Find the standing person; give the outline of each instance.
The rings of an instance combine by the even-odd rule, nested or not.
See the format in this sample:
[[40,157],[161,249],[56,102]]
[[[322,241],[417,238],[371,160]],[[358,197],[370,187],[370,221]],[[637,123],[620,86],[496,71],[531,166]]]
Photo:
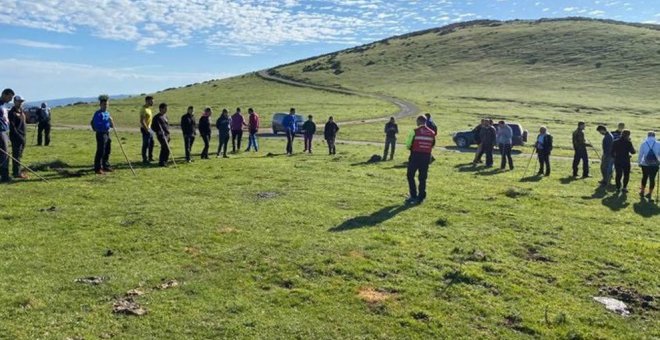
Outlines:
[[304,152],[309,152],[311,155],[312,151],[312,145],[313,137],[316,131],[316,125],[313,121],[313,117],[312,115],[308,115],[308,120],[303,124],[302,129],[304,133]]
[[257,135],[259,128],[260,121],[259,116],[253,109],[254,108],[249,108],[248,111],[249,116],[248,117],[248,122],[249,142],[247,147],[246,152],[250,151],[251,147],[254,147],[254,151],[258,153],[258,146]]
[[614,141],[618,140],[621,136],[623,132],[625,129],[625,123],[621,122],[622,123],[618,123],[617,130],[616,130],[612,132],[611,131]]
[[45,146],[49,146],[50,142],[51,120],[51,111],[46,102],[43,102],[40,108],[37,112],[38,127],[37,140],[37,146],[41,146],[43,140]]
[[330,155],[336,155],[336,148],[335,144],[337,132],[339,131],[339,127],[334,121],[333,117],[330,116],[324,128],[324,137],[328,145]]
[[145,96],[145,104],[141,107],[140,112],[140,129],[142,137],[142,146],[141,151],[143,164],[148,164],[153,161],[153,155],[154,141],[153,132],[151,128],[153,117],[152,109],[153,105],[154,98],[151,96]]
[[[613,160],[616,174],[615,179],[617,192],[621,191],[624,193],[628,192],[627,186],[628,186],[631,169],[631,163],[630,159],[632,155],[636,153],[634,148],[630,139],[630,130],[624,130],[616,141],[614,141],[611,150],[611,157]],[[623,179],[623,187],[622,184],[622,177]]]
[[603,187],[609,184],[612,176],[612,172],[614,164],[612,156],[612,147],[614,139],[612,135],[604,125],[598,125],[597,130],[600,134],[604,136],[602,142],[603,153],[601,157],[601,164],[600,168],[602,177],[602,180],[598,183]]
[[646,196],[649,199],[653,198],[651,197],[656,185],[656,178],[660,165],[660,144],[656,141],[656,132],[652,131],[647,133],[647,139],[641,144],[638,159],[638,163],[642,169],[643,176],[642,178],[640,190],[640,196],[644,198],[647,181],[649,184],[649,190]]
[[538,157],[540,167],[537,175],[539,176],[544,175],[544,169],[545,171],[545,177],[550,176],[551,170],[550,161],[550,157],[553,147],[553,136],[549,134],[546,127],[542,126],[539,131],[539,134],[536,140],[535,146]]
[[219,140],[219,144],[217,152],[217,157],[220,157],[221,151],[224,158],[228,158],[227,154],[227,150],[228,144],[230,138],[231,120],[228,113],[228,109],[223,109],[221,114],[219,118],[218,118],[216,122],[216,126],[218,130]]
[[14,96],[14,106],[9,112],[10,129],[9,134],[9,138],[12,144],[12,155],[13,159],[12,166],[12,176],[15,178],[27,179],[28,178],[25,174],[21,173],[21,167],[20,163],[26,142],[26,117],[22,105],[25,100],[20,96]]
[[578,177],[578,166],[581,160],[582,161],[583,169],[582,178],[589,178],[589,160],[588,156],[587,147],[592,145],[587,143],[584,135],[584,131],[586,124],[583,122],[579,122],[577,129],[573,132],[572,136],[572,140],[574,151],[574,156],[572,168],[573,172],[573,177]]
[[11,178],[9,175],[9,139],[8,135],[9,127],[9,113],[5,106],[6,103],[11,102],[15,94],[12,89],[7,88],[3,90],[0,96],[0,182],[10,182]]
[[96,135],[96,150],[94,162],[94,170],[96,174],[102,175],[106,172],[113,172],[109,162],[109,158],[111,151],[111,139],[109,133],[110,129],[114,127],[113,119],[108,111],[109,102],[109,97],[106,95],[100,95],[98,99],[100,108],[94,114],[91,122],[91,126]]
[[426,126],[428,127],[436,133],[437,136],[437,130],[438,130],[437,126],[432,119],[430,113],[425,113],[425,116],[427,120],[426,122]]
[[159,113],[154,116],[152,122],[151,128],[154,132],[160,145],[159,166],[166,167],[168,163],[170,156],[171,152],[169,144],[170,140],[169,124],[168,119],[166,114],[168,110],[168,105],[165,103],[161,103],[159,106]]
[[496,131],[494,126],[492,120],[486,120],[486,124],[484,128],[481,129],[480,138],[481,139],[482,151],[486,156],[486,168],[491,168],[493,165],[493,151],[497,140]]
[[486,119],[481,119],[481,120],[480,124],[475,127],[472,131],[477,148],[475,153],[475,157],[473,161],[473,166],[477,164],[482,163],[481,159],[483,154],[483,150],[481,138],[481,130],[485,128],[487,121]]
[[383,161],[387,160],[388,148],[390,151],[390,160],[393,160],[394,152],[395,154],[396,140],[397,140],[396,136],[398,133],[398,125],[397,125],[394,117],[391,117],[388,123],[385,124],[384,131],[386,135],[385,148],[383,157]]
[[196,120],[194,116],[194,106],[189,106],[186,113],[181,118],[180,126],[183,134],[185,153],[185,159],[188,163],[192,162],[191,153],[197,131]]
[[[417,126],[410,134],[406,142],[407,148],[411,151],[408,163],[407,172],[407,178],[409,186],[409,196],[404,203],[409,204],[421,204],[426,197],[426,182],[428,175],[428,170],[431,159],[431,155],[435,139],[436,133],[426,125],[426,118],[420,115],[416,120]],[[415,181],[415,175],[418,171],[419,188],[417,188]]]
[[212,132],[210,120],[212,115],[212,110],[210,107],[206,107],[202,116],[200,117],[198,126],[199,132],[204,144],[204,146],[200,156],[201,159],[209,159],[208,154],[209,146],[211,138]]
[[295,108],[291,108],[289,114],[283,118],[282,123],[284,129],[285,129],[287,141],[286,148],[286,154],[290,156],[293,154],[293,142],[295,138],[295,134],[297,131],[296,112]]
[[236,153],[240,151],[243,131],[243,126],[246,126],[244,118],[241,113],[241,109],[237,107],[235,114],[232,115],[231,120],[232,145],[232,153]]
[[499,121],[497,130],[496,134],[496,138],[500,152],[501,156],[501,170],[505,169],[507,161],[509,165],[509,169],[512,170],[514,169],[513,160],[511,154],[512,150],[513,136],[513,130],[503,121]]

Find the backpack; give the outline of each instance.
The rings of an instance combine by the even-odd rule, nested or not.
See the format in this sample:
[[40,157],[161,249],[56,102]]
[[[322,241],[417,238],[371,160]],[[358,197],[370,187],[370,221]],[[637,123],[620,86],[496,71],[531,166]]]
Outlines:
[[655,142],[652,146],[647,143],[649,142],[645,143],[649,146],[650,150],[649,150],[644,158],[644,162],[645,162],[647,166],[656,166],[660,165],[660,163],[656,155],[654,150]]

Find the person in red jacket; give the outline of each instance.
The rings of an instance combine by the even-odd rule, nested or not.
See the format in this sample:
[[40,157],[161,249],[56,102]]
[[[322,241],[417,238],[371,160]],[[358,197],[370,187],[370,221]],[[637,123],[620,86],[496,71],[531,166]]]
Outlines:
[[258,146],[257,135],[259,127],[259,117],[257,113],[252,109],[254,108],[249,108],[248,111],[249,116],[248,119],[248,123],[249,141],[247,149],[244,151],[249,152],[252,146],[254,147],[254,151],[257,152],[258,150]]
[[[410,196],[406,200],[406,204],[421,204],[426,197],[426,182],[428,175],[428,170],[431,159],[431,155],[435,140],[436,133],[426,125],[427,119],[423,116],[417,117],[417,127],[410,134],[406,142],[407,147],[411,152],[408,163],[407,172],[407,177],[409,185]],[[418,189],[415,182],[415,175],[418,171],[419,187]]]
[[242,130],[244,126],[246,126],[244,118],[241,113],[241,109],[237,108],[235,113],[231,117],[231,122],[232,144],[232,153],[240,152],[243,131]]

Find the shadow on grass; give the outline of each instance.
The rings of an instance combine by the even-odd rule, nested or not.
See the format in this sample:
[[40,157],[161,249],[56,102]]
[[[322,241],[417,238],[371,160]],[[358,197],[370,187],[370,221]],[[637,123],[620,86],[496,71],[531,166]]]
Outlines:
[[543,176],[541,175],[535,174],[537,175],[533,175],[521,178],[520,181],[521,182],[540,182],[543,178]]
[[660,215],[660,207],[658,206],[658,202],[654,202],[652,199],[648,200],[645,198],[641,198],[640,202],[633,204],[634,212],[643,217],[648,218]]
[[620,195],[616,194],[603,198],[602,203],[605,206],[609,208],[613,211],[619,211],[628,207],[630,204],[627,200],[627,195],[628,194],[624,193]]
[[579,178],[578,177],[568,176],[567,177],[561,178],[560,181],[561,184],[566,185],[570,184],[575,181],[579,180]]
[[395,165],[389,168],[390,169],[406,169],[408,166],[408,162],[403,162],[403,163]]
[[409,209],[416,205],[393,205],[381,209],[369,215],[359,216],[350,219],[335,227],[329,229],[328,232],[340,232],[362,228],[371,227],[384,222]]
[[582,199],[588,200],[593,199],[602,199],[606,197],[607,193],[607,188],[602,186],[600,186],[596,188],[594,192],[591,196],[582,196]]

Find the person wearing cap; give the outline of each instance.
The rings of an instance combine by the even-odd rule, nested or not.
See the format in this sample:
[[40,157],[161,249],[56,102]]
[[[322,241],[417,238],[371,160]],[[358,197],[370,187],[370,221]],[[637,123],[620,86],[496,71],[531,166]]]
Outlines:
[[541,126],[539,130],[539,134],[536,140],[535,146],[538,157],[539,163],[539,170],[537,176],[545,175],[547,177],[551,175],[550,157],[553,147],[553,136],[550,134],[545,126]]
[[209,146],[212,133],[210,119],[212,115],[212,110],[210,107],[206,107],[201,117],[200,117],[198,126],[199,132],[204,144],[204,146],[200,156],[201,159],[209,159],[208,154]]
[[37,146],[41,146],[43,141],[45,146],[50,146],[51,116],[51,111],[46,102],[43,102],[41,106],[37,112],[38,127],[37,138]]
[[[407,178],[409,186],[409,196],[404,203],[408,204],[420,204],[426,199],[426,182],[428,175],[428,170],[431,159],[431,155],[435,141],[436,133],[426,125],[427,121],[425,116],[419,116],[416,121],[417,127],[409,135],[406,144],[407,148],[410,150],[410,154],[407,169]],[[415,176],[418,172],[419,188],[415,182]]]
[[258,147],[257,134],[259,129],[260,119],[258,113],[255,112],[253,108],[249,108],[248,111],[249,116],[248,117],[248,123],[249,141],[247,149],[245,150],[246,152],[251,150],[251,147],[254,147],[254,151],[258,153]]
[[313,120],[313,116],[312,115],[308,115],[308,120],[303,124],[302,128],[304,135],[304,152],[312,153],[312,145],[313,137],[316,131],[316,125]]
[[512,152],[513,134],[512,128],[503,121],[499,121],[496,133],[496,138],[498,146],[500,151],[501,157],[501,164],[500,169],[505,170],[508,160],[509,169],[512,170],[514,169],[513,161],[511,153]]
[[141,151],[143,163],[148,164],[153,161],[154,138],[154,134],[151,129],[151,125],[153,117],[152,109],[154,100],[153,96],[145,96],[145,104],[141,107],[140,112],[140,129],[142,136],[142,147]]
[[578,177],[578,167],[581,161],[583,168],[582,178],[589,178],[589,161],[587,149],[591,145],[587,143],[585,138],[584,131],[586,124],[583,122],[579,122],[577,129],[573,132],[572,137],[572,142],[574,150],[574,155],[572,167],[573,173],[573,177]]
[[94,113],[90,124],[96,135],[96,151],[94,161],[94,170],[96,174],[102,175],[106,172],[113,172],[109,162],[109,158],[111,151],[111,140],[109,132],[114,126],[113,120],[108,110],[108,104],[109,98],[106,94],[99,96],[99,109]]
[[389,122],[385,124],[384,131],[386,135],[385,147],[383,156],[382,160],[385,161],[387,160],[388,150],[390,153],[390,160],[393,160],[393,158],[395,151],[398,131],[398,125],[396,124],[395,117],[390,117]]
[[12,144],[12,155],[13,159],[12,166],[12,176],[15,178],[27,179],[27,176],[21,172],[21,165],[20,163],[26,142],[26,117],[23,108],[24,99],[20,96],[14,96],[14,105],[9,112],[10,129],[9,133],[9,137]]
[[9,130],[9,111],[6,109],[5,104],[12,101],[15,94],[12,89],[7,88],[3,90],[0,96],[0,182],[10,182],[11,178],[9,175],[9,156],[8,152],[9,142],[9,138],[8,134]]
[[604,125],[598,125],[597,130],[600,134],[604,136],[602,141],[602,145],[603,153],[601,157],[601,164],[600,168],[602,177],[602,180],[598,183],[603,187],[609,184],[612,177],[612,172],[614,165],[612,154],[612,147],[614,140],[612,135]]
[[188,163],[192,162],[191,153],[197,131],[197,127],[196,120],[194,116],[194,106],[189,106],[186,113],[181,117],[180,126],[183,134],[185,154],[185,159]]

